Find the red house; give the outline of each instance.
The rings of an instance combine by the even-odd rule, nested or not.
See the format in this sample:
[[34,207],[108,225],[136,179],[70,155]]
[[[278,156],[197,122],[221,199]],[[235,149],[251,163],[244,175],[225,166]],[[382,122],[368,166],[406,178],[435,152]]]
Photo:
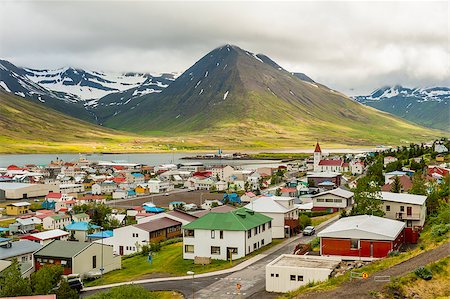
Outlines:
[[352,260],[364,258],[381,258],[385,257],[392,251],[399,250],[404,242],[405,238],[404,233],[405,223],[400,221],[369,215],[360,215],[358,216],[346,217],[342,218],[319,233],[320,241],[320,249],[321,255],[341,256],[344,259]]

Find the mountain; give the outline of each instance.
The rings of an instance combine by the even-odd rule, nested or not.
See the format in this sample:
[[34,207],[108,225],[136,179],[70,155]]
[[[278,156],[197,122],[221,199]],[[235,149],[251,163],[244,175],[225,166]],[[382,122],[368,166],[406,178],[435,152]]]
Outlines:
[[411,141],[427,137],[437,134],[373,109],[369,109],[344,95],[318,83],[285,70],[265,55],[252,53],[233,45],[226,45],[213,50],[204,56],[160,93],[142,96],[138,109],[133,109],[108,118],[103,125],[115,128],[149,134],[158,134],[172,136],[187,136],[194,133],[200,139],[204,137],[211,143],[224,142],[275,147],[280,144],[292,146],[314,141],[318,138],[338,144],[354,144],[398,143],[401,139]]
[[356,96],[355,99],[361,103],[398,116],[410,121],[432,128],[450,131],[450,87],[408,88],[397,85],[380,88],[374,91],[370,95],[364,96]]
[[80,152],[107,151],[111,148],[126,148],[126,143],[137,138],[130,135],[105,128],[73,118],[45,106],[25,100],[21,97],[0,90],[0,153],[7,153],[59,152]]
[[133,72],[123,73],[112,73],[86,70],[68,67],[54,70],[24,68],[18,67],[7,61],[0,59],[0,86],[5,90],[28,99],[38,101],[52,108],[70,115],[76,117],[94,122],[101,122],[100,119],[131,108],[131,105],[123,107],[114,107],[128,104],[131,100],[142,95],[161,91],[175,79],[175,74],[163,74],[156,76],[146,73],[137,73]]
[[37,83],[36,83],[29,79],[30,73],[25,69],[16,66],[4,60],[0,60],[0,89],[34,102],[39,103],[59,111],[78,118],[86,120],[93,120],[93,116],[84,108],[83,104],[78,102],[78,98],[74,95],[62,92],[50,90]]

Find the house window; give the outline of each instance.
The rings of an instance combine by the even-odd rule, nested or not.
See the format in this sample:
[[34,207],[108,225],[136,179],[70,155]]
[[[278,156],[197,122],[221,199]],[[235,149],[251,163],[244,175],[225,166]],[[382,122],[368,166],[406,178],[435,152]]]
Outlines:
[[386,207],[386,211],[390,211],[390,205],[387,205]]
[[303,275],[298,275],[297,277],[297,281],[303,281]]
[[272,226],[271,222],[272,221],[268,222],[268,227],[270,230]]
[[92,268],[94,268],[94,270],[97,266],[97,260],[96,256],[93,256],[92,259]]
[[271,277],[274,277],[274,273],[271,273]]
[[264,244],[264,239],[262,239],[261,242],[261,246],[265,245]]
[[404,206],[400,206],[400,212],[404,212]]
[[249,239],[250,237],[251,239],[251,230],[248,230],[247,234]]
[[334,202],[337,203],[342,203],[342,199],[334,199]]
[[211,246],[211,254],[220,254],[220,247],[218,246]]
[[188,253],[194,253],[194,245],[185,245],[185,252]]
[[220,231],[220,239],[223,239],[224,232],[222,231]]
[[211,230],[211,239],[214,239],[215,237],[215,231],[213,230]]
[[333,201],[333,199],[326,199],[327,204],[328,203],[332,203]]
[[187,237],[194,237],[194,230],[190,230],[186,229],[185,231],[184,229],[184,236]]
[[265,229],[265,225],[266,227],[265,222],[262,226],[262,230],[264,233]]
[[254,229],[254,235],[257,235],[258,234],[258,230],[256,226]]
[[324,202],[324,199],[321,199],[319,198],[315,200],[318,202]]
[[275,274],[275,277],[279,277],[279,274]]
[[60,265],[66,265],[67,263],[67,261],[63,260],[62,259],[60,263],[62,264]]
[[253,246],[254,251],[257,247],[257,244],[255,242],[253,245]]
[[351,249],[359,249],[359,240],[357,239],[351,239]]
[[290,279],[291,281],[295,281],[296,279],[296,275],[290,275]]

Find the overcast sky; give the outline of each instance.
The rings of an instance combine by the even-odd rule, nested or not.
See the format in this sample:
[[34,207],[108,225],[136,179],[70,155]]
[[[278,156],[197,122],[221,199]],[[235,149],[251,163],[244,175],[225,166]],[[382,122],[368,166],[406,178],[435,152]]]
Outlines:
[[450,55],[449,2],[284,2],[203,2],[105,1],[91,2],[69,1],[60,2],[50,1],[16,1],[6,2],[0,0],[0,57],[20,66],[36,68],[56,68],[68,66],[107,71],[137,71],[154,73],[167,72],[182,72],[209,51],[227,42],[256,53],[264,53],[290,71],[304,72],[317,81],[351,95],[368,93],[379,86],[400,84],[411,87],[433,86],[438,85],[450,86]]

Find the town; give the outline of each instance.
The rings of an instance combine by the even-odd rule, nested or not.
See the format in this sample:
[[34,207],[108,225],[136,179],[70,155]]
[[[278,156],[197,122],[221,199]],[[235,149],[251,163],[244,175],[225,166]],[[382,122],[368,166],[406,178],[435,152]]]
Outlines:
[[[446,278],[435,269],[448,269],[449,235],[449,175],[450,169],[449,142],[446,138],[425,144],[412,144],[408,147],[386,148],[355,154],[330,154],[317,142],[310,156],[268,166],[243,167],[239,164],[218,163],[220,152],[209,161],[206,154],[197,161],[156,165],[113,161],[91,161],[85,156],[70,162],[57,158],[45,165],[9,165],[0,171],[0,297],[55,294],[60,298],[94,298],[103,292],[140,285],[162,297],[179,298],[263,297],[318,298],[324,289],[332,299],[342,287],[354,298],[403,294],[418,290],[412,286],[419,279],[436,282],[430,286],[430,290]],[[402,262],[402,269],[391,271]],[[412,271],[416,276],[407,276]]]

